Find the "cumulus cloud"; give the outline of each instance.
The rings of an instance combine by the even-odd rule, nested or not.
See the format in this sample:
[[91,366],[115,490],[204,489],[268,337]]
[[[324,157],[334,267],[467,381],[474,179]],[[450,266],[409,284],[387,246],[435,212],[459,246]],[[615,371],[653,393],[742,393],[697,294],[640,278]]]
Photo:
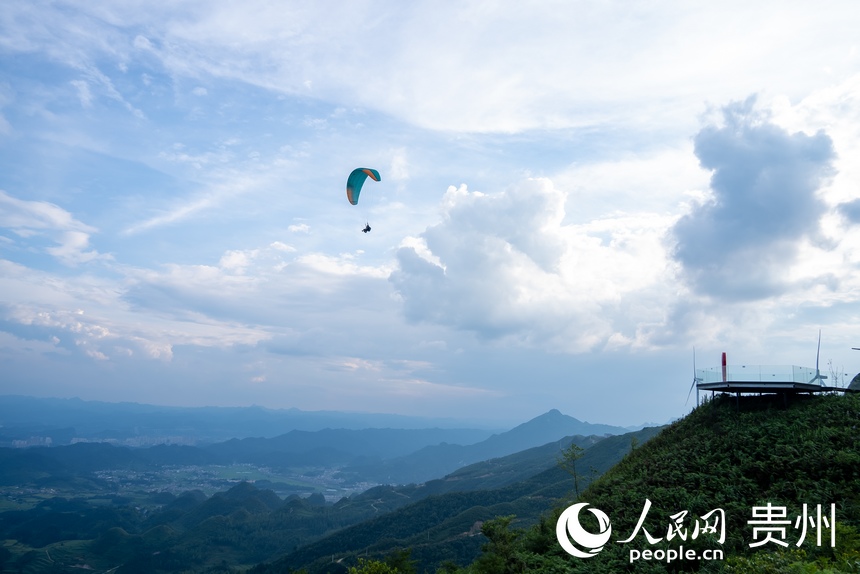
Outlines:
[[[667,295],[655,286],[665,277],[666,263],[660,239],[672,220],[651,214],[618,215],[581,224],[564,224],[566,195],[546,179],[530,179],[493,194],[469,191],[466,186],[450,187],[442,199],[442,221],[426,229],[419,237],[404,241],[396,253],[398,267],[389,278],[402,298],[406,317],[413,321],[440,324],[475,333],[485,339],[511,338],[527,345],[541,345],[561,351],[572,352],[586,351],[604,345],[637,345],[637,321],[659,321],[656,303]],[[643,298],[636,306],[626,304],[624,299],[635,292]]]
[[801,240],[818,235],[821,216],[826,212],[826,206],[818,194],[819,188],[834,174],[833,163],[835,156],[831,140],[822,130],[810,136],[804,132],[790,133],[771,122],[765,113],[756,109],[755,98],[731,104],[723,109],[722,125],[709,125],[695,136],[695,152],[703,167],[711,171],[710,198],[679,219],[670,233],[675,244],[673,255],[682,268],[685,279],[695,291],[715,298],[731,300],[755,300],[782,292],[788,284],[788,268],[796,260]]

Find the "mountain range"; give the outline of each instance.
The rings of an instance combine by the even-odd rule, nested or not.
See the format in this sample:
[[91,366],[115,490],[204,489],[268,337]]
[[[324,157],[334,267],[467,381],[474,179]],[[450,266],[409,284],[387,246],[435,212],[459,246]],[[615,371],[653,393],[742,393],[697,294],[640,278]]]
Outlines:
[[[583,485],[620,459],[633,446],[632,435],[604,437],[566,437],[516,453],[467,466],[444,477],[419,484],[378,486],[328,504],[322,494],[280,497],[260,483],[236,482],[227,490],[208,495],[196,489],[177,494],[152,490],[144,479],[136,491],[119,492],[90,473],[93,468],[110,468],[113,475],[125,468],[152,469],[157,458],[170,451],[195,452],[205,449],[169,446],[139,449],[100,444],[82,444],[54,448],[0,449],[0,468],[8,473],[14,467],[21,484],[43,485],[64,475],[81,487],[89,479],[88,491],[80,487],[75,498],[53,496],[24,509],[0,512],[0,535],[12,542],[8,563],[23,572],[41,572],[66,566],[107,571],[121,565],[122,572],[234,571],[229,568],[218,570],[218,564],[243,565],[272,561],[275,569],[294,561],[316,563],[336,549],[344,557],[370,546],[376,553],[421,537],[434,542],[423,546],[425,552],[439,552],[462,560],[477,555],[481,540],[479,529],[465,541],[457,534],[501,512],[516,511],[526,523],[535,521],[546,505],[572,489],[572,476],[557,467],[560,453],[575,442],[589,454],[581,459]],[[535,430],[550,432],[547,419],[566,420],[552,412],[535,422]],[[637,435],[643,443],[659,429],[645,429]],[[520,441],[531,425],[525,424],[512,435]],[[496,446],[505,437],[501,435],[490,443]],[[42,466],[26,465],[40,459]]]
[[[292,430],[315,431],[327,428],[350,429],[382,428],[420,429],[431,428],[462,428],[464,423],[452,419],[416,417],[390,414],[356,413],[329,411],[304,411],[297,409],[271,409],[259,406],[239,407],[177,407],[130,403],[115,403],[82,400],[77,398],[41,398],[13,395],[0,395],[0,446],[13,446],[14,441],[24,442],[33,440],[34,444],[64,445],[78,439],[106,441],[133,446],[149,446],[161,443],[193,445],[226,441],[235,438],[279,436]],[[469,425],[483,431],[485,437],[500,429]]]
[[621,429],[604,425],[592,425],[552,410],[508,431],[486,437],[486,431],[471,429],[326,429],[315,431],[292,430],[277,437],[235,439],[203,446],[162,445],[146,448],[134,448],[105,443],[82,442],[63,446],[22,449],[0,448],[0,484],[20,485],[29,472],[34,475],[50,474],[54,479],[65,474],[119,469],[140,471],[173,465],[218,465],[245,464],[271,468],[286,473],[311,467],[337,469],[337,479],[348,483],[389,484],[421,483],[447,474],[469,464],[510,454],[557,440],[561,437],[604,435]]

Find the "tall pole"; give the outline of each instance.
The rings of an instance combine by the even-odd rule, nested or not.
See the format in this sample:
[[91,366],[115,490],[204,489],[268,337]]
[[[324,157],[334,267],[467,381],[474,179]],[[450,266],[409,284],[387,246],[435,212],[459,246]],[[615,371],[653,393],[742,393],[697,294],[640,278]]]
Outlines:
[[722,381],[725,382],[727,381],[727,357],[726,352],[723,352],[722,355]]

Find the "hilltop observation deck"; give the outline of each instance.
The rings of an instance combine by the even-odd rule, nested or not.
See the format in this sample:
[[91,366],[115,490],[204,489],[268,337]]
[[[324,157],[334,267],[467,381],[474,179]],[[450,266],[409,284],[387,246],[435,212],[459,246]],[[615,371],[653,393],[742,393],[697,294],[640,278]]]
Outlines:
[[826,386],[822,384],[827,377],[822,375],[816,369],[791,365],[728,365],[724,366],[695,370],[697,390],[704,391],[738,393],[807,393],[824,392],[844,389]]

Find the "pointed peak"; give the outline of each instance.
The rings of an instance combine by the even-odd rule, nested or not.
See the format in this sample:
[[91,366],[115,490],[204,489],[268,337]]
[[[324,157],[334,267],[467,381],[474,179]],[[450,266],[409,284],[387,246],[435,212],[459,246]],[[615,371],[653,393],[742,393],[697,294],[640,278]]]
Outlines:
[[557,409],[552,409],[530,420],[534,421],[539,420],[565,419],[572,418],[562,413]]

